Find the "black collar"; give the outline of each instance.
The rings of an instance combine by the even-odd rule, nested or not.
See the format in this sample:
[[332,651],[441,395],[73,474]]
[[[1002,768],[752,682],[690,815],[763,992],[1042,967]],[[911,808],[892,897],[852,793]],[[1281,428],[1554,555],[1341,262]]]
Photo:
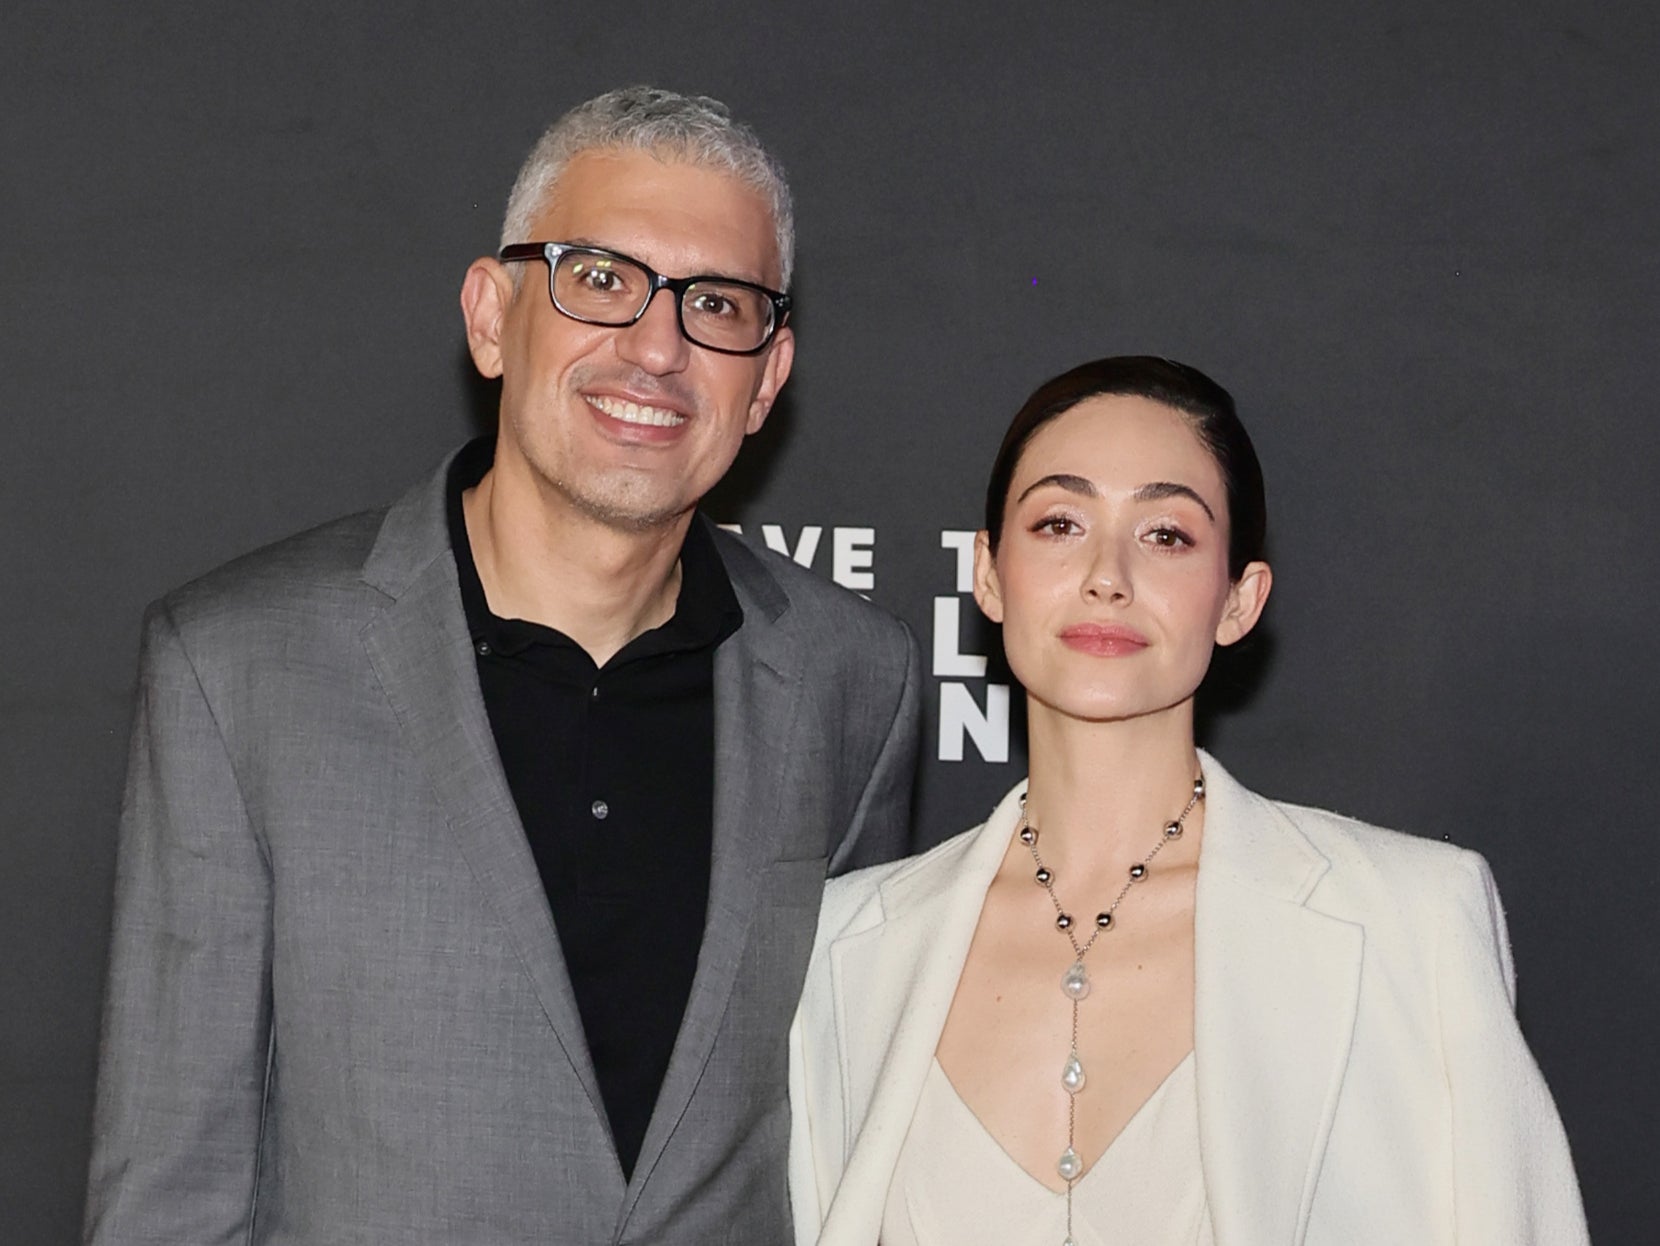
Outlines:
[[[610,660],[608,666],[652,656],[716,647],[741,626],[744,616],[706,521],[695,515],[680,550],[681,583],[674,614],[667,622],[634,638]],[[483,642],[502,654],[518,653],[534,645],[576,646],[573,640],[557,629],[526,620],[501,618],[490,611],[467,537],[462,495],[478,484],[494,462],[494,439],[486,435],[469,443],[453,458],[446,483],[446,503],[450,543],[455,560],[467,626],[475,644]]]

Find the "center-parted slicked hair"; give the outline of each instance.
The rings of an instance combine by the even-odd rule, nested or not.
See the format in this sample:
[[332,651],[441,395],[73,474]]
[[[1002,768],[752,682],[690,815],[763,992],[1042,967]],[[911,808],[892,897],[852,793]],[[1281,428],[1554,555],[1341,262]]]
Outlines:
[[1229,575],[1236,582],[1249,562],[1264,558],[1267,524],[1265,488],[1259,460],[1229,392],[1198,369],[1172,360],[1149,356],[1115,356],[1088,362],[1048,381],[1033,392],[1011,422],[995,458],[986,494],[986,528],[993,554],[999,543],[1014,473],[1028,443],[1043,426],[1091,398],[1107,395],[1128,395],[1148,398],[1180,412],[1217,465],[1225,488],[1229,525]]
[[[695,165],[728,173],[760,192],[769,203],[774,223],[782,286],[787,290],[792,276],[795,233],[792,200],[783,168],[749,127],[734,120],[726,104],[706,96],[690,96],[642,85],[611,90],[571,109],[548,128],[534,146],[520,170],[508,200],[500,245],[547,240],[529,236],[536,217],[544,210],[561,174],[572,158],[585,151],[610,148],[659,152]],[[515,282],[522,269],[515,265]]]

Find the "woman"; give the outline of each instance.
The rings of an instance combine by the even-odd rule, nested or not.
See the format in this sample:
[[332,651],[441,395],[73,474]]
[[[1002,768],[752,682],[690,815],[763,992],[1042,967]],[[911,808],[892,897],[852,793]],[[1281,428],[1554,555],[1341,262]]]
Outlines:
[[1550,1096],[1513,1019],[1513,974],[1499,902],[1485,862],[1473,853],[1255,796],[1194,745],[1193,699],[1215,647],[1240,641],[1258,621],[1270,589],[1261,470],[1228,393],[1193,368],[1130,356],[1089,363],[1040,387],[1014,419],[993,468],[975,562],[975,593],[1028,697],[1030,773],[983,824],[924,855],[832,882],[792,1039],[792,1189],[799,1240],[833,1246],[988,1243],[1499,1244],[1573,1246],[1587,1235],[1567,1145]]

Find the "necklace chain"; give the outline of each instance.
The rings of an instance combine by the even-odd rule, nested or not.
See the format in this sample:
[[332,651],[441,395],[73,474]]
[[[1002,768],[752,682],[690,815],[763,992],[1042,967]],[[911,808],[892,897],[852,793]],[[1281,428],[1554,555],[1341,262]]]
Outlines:
[[1056,910],[1056,928],[1067,937],[1076,957],[1062,979],[1061,988],[1071,1002],[1070,1052],[1060,1079],[1068,1094],[1067,1146],[1056,1167],[1066,1183],[1066,1246],[1075,1246],[1072,1234],[1072,1199],[1074,1183],[1083,1175],[1083,1164],[1075,1149],[1077,1096],[1085,1087],[1086,1077],[1078,1052],[1080,1002],[1090,994],[1090,981],[1082,962],[1102,934],[1113,928],[1115,913],[1132,888],[1148,877],[1151,862],[1165,846],[1182,836],[1186,819],[1205,796],[1205,784],[1202,772],[1195,778],[1189,800],[1175,819],[1165,824],[1157,842],[1140,860],[1129,868],[1128,877],[1109,905],[1096,916],[1094,928],[1081,944],[1075,931],[1075,918],[1064,908],[1054,888],[1054,872],[1044,864],[1038,848],[1038,830],[1028,819],[1025,793],[1021,798],[1021,816],[1016,835],[1029,851],[1035,866],[1035,879],[1044,889]]

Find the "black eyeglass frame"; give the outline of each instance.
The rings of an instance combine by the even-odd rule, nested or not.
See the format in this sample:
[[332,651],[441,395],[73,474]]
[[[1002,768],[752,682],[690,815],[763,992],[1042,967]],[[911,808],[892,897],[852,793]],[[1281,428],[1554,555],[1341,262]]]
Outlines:
[[[506,245],[497,256],[503,264],[542,259],[548,264],[550,301],[560,313],[578,322],[611,327],[627,327],[642,318],[658,292],[667,288],[674,296],[678,328],[685,339],[700,348],[728,355],[753,356],[765,350],[786,323],[792,307],[792,296],[755,283],[719,274],[701,274],[673,279],[660,274],[642,261],[619,251],[590,245],[553,242],[530,242]],[[559,258],[567,252],[584,252],[617,259],[639,268],[649,279],[649,292],[636,313],[625,321],[603,321],[575,314],[560,304],[554,292],[554,276]],[[753,290],[768,299],[772,308],[771,323],[763,340],[753,348],[738,349],[713,346],[694,337],[686,330],[683,301],[686,290],[699,283],[717,283]]]

